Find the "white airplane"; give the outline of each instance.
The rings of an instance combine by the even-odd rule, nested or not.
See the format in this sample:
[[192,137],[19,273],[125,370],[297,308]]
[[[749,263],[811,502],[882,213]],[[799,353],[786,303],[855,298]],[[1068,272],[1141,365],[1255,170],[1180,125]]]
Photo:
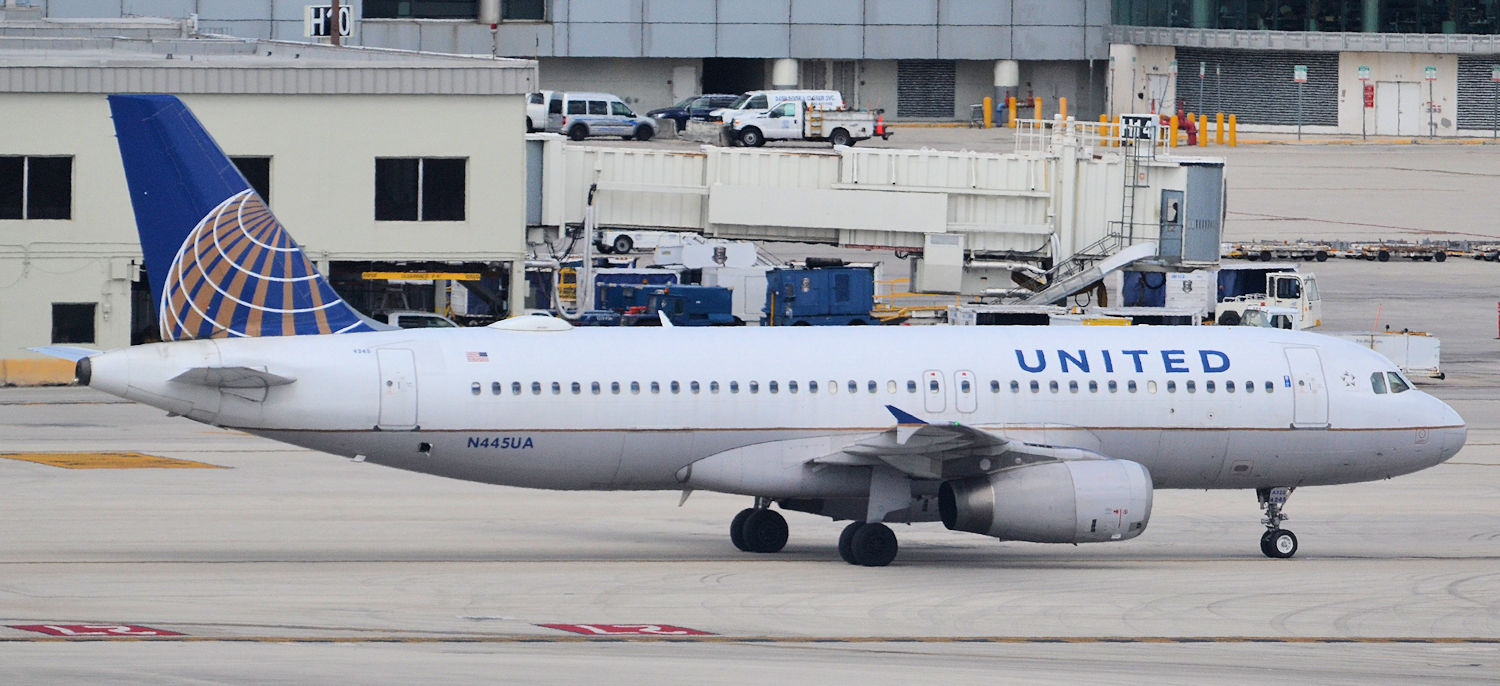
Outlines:
[[839,553],[849,563],[878,567],[894,560],[898,542],[886,522],[942,521],[946,527],[1007,540],[1071,543],[1131,540],[1146,529],[1155,488],[1254,489],[1265,514],[1261,550],[1269,557],[1290,558],[1299,547],[1281,509],[1292,488],[1385,479],[1436,465],[1460,451],[1466,424],[1448,405],[1417,389],[1385,358],[1361,346],[1315,334],[1248,327],[1115,327],[576,328],[550,317],[516,317],[479,329],[371,331],[325,282],[188,110],[170,95],[118,95],[109,97],[152,285],[160,300],[163,342],[79,358],[77,378],[92,387],[200,421],[367,462],[464,480],[545,489],[716,491],[755,498],[731,523],[731,540],[744,552],[776,553],[787,542],[787,521],[770,506],[852,521],[838,541]]

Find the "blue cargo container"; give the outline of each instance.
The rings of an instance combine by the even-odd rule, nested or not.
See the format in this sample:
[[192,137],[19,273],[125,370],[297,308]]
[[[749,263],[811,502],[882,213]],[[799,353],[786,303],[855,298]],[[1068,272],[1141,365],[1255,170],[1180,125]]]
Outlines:
[[874,271],[867,267],[822,267],[809,269],[773,269],[767,273],[766,315],[761,320],[762,325],[786,326],[805,325],[864,325],[876,323],[871,314],[874,302]]

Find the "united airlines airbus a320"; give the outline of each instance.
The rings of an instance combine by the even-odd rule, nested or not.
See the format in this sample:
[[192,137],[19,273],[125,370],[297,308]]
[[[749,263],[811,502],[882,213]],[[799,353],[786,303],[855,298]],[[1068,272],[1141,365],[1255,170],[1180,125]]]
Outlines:
[[1064,543],[1120,541],[1139,536],[1147,527],[1155,488],[1252,489],[1265,512],[1261,549],[1268,557],[1292,557],[1298,539],[1282,526],[1284,499],[1294,488],[1384,479],[1430,467],[1452,457],[1465,442],[1465,423],[1448,405],[1417,389],[1384,357],[1350,343],[1309,333],[1242,327],[1124,328],[970,327],[730,328],[577,328],[550,317],[517,317],[484,328],[379,331],[339,299],[185,106],[169,95],[122,95],[109,98],[165,341],[80,358],[77,377],[92,387],[202,422],[401,469],[479,482],[545,489],[705,490],[753,496],[754,504],[733,519],[729,537],[743,551],[772,554],[787,541],[787,521],[772,507],[852,521],[837,543],[842,558],[853,564],[881,566],[895,559],[898,541],[885,523],[939,521],[949,528],[1007,540]]

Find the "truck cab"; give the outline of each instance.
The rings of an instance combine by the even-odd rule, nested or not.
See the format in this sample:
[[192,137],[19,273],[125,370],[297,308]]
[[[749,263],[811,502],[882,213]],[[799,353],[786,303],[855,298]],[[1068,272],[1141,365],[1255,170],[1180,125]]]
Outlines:
[[1274,312],[1276,308],[1287,308],[1296,314],[1292,321],[1293,328],[1302,329],[1318,326],[1321,322],[1321,301],[1314,275],[1294,272],[1270,272],[1265,275],[1265,289],[1263,293],[1242,295],[1223,299],[1215,306],[1215,320],[1222,325],[1239,325],[1251,307],[1260,307],[1266,312]]

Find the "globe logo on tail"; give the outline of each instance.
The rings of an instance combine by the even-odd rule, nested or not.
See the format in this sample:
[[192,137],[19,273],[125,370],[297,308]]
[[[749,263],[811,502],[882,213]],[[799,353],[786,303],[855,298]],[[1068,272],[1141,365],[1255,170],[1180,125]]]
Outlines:
[[329,286],[258,195],[248,188],[227,198],[204,217],[185,239],[171,265],[160,302],[159,320],[163,340],[341,333],[369,329]]

